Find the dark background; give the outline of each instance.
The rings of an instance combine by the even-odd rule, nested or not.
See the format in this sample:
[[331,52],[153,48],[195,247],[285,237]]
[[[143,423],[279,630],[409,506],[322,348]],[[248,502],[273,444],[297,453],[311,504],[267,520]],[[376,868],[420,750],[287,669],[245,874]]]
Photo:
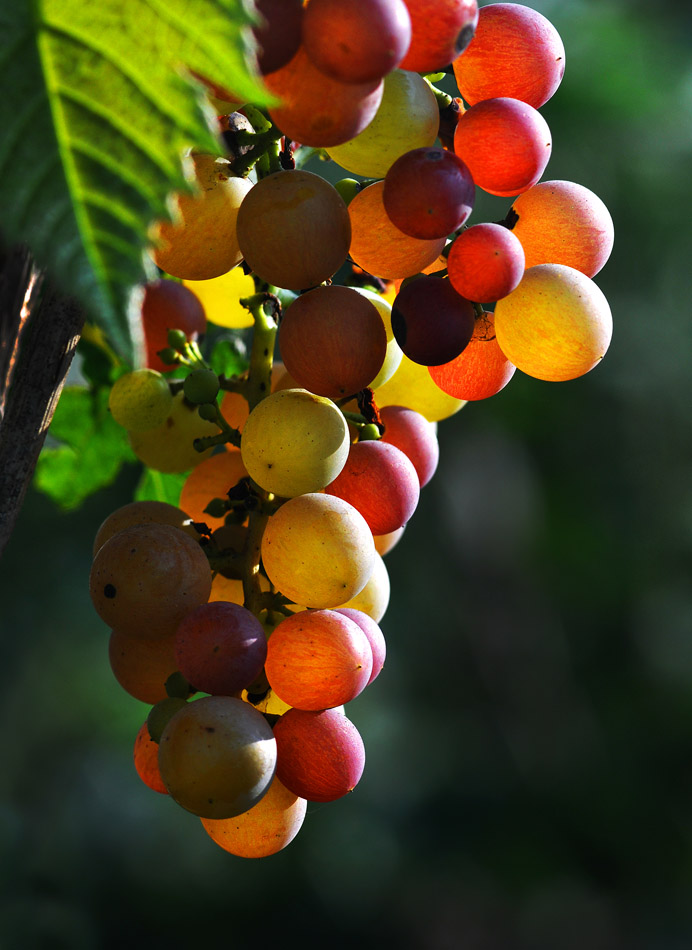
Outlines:
[[[574,382],[549,384],[518,375],[504,392],[440,424],[441,464],[399,546],[386,559],[394,591],[383,625],[390,655],[377,684],[349,707],[367,745],[367,770],[355,793],[332,805],[310,805],[303,830],[287,851],[261,862],[236,860],[211,843],[194,817],[142,786],[131,765],[132,742],[147,709],[118,688],[107,664],[107,631],[91,608],[87,586],[92,535],[107,513],[131,498],[135,469],[69,516],[31,492],[1,567],[2,684],[0,694],[0,948],[49,950],[136,947],[304,945],[424,948],[428,950],[686,950],[692,946],[692,406],[689,389],[692,148],[692,7],[621,0],[534,1],[565,39],[568,70],[559,92],[542,110],[553,132],[554,154],[544,177],[579,181],[604,198],[616,223],[615,254],[597,280],[612,305],[615,328],[610,354],[594,372]],[[473,219],[498,219],[510,202],[497,200]]]

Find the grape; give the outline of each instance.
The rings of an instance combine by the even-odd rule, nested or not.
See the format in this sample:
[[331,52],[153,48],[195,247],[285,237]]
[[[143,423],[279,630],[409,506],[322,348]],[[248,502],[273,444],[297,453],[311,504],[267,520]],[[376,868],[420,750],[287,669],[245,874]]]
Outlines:
[[[367,583],[359,593],[337,608],[338,610],[347,609],[353,609],[368,616],[377,624],[382,619],[388,607],[390,596],[390,582],[388,572],[380,554],[376,552],[373,571]],[[376,548],[379,538],[384,536],[374,536]],[[396,529],[400,531],[404,529]]]
[[332,185],[310,172],[295,170],[275,173],[261,180],[249,194],[238,215],[238,238],[248,265],[264,280],[279,287],[307,289],[331,277],[344,261],[348,253],[351,231],[348,209]]
[[380,441],[365,441],[351,445],[347,461],[340,475],[326,487],[325,491],[348,502],[363,515],[373,534],[385,534],[397,529],[407,522],[417,506],[420,490],[419,480],[413,465],[406,455],[394,446]]
[[183,279],[200,280],[218,277],[226,273],[242,260],[236,234],[236,219],[241,202],[253,186],[250,179],[235,177],[228,161],[211,155],[195,154],[192,158],[197,194],[180,194],[177,198],[177,213],[173,222],[158,222],[153,231],[154,248],[150,251],[154,261],[160,268],[173,276]]
[[386,332],[382,320],[373,304],[356,291],[344,286],[333,285],[316,288],[298,297],[285,312],[279,331],[279,345],[284,365],[301,387],[319,395],[335,399],[354,394],[370,384],[382,368],[387,350]]
[[236,329],[250,328],[254,322],[251,312],[240,304],[239,300],[255,293],[255,284],[251,275],[246,275],[240,267],[235,267],[225,274],[212,279],[199,281],[185,280],[182,284],[192,291],[202,304],[208,321],[216,325]]
[[218,424],[203,420],[199,415],[196,408],[188,405],[185,401],[183,392],[179,392],[174,396],[171,411],[162,425],[142,432],[131,432],[129,436],[130,445],[139,459],[152,469],[163,472],[183,472],[192,468],[211,455],[213,447],[199,453],[194,447],[195,439],[219,434]]
[[392,377],[400,365],[403,354],[401,349],[394,338],[387,343],[385,359],[380,370],[377,375],[369,384],[370,388],[374,389],[382,385]]
[[604,356],[612,337],[612,316],[606,298],[592,280],[573,268],[559,264],[542,264],[527,269],[521,282],[514,292],[496,303],[495,324],[498,344],[507,358],[525,374],[544,380],[557,381],[577,378],[592,369]]
[[307,54],[320,71],[342,82],[357,83],[379,80],[395,68],[407,52],[411,38],[411,20],[404,0],[312,0],[305,11],[303,26],[303,43]]
[[475,186],[468,168],[454,153],[441,148],[428,147],[411,150],[399,158],[391,167],[387,173],[383,190],[383,201],[385,209],[392,222],[407,235],[422,239],[432,239],[445,237],[463,224],[472,212],[475,200]]
[[284,785],[296,794],[310,801],[326,802],[336,800],[351,791],[361,778],[365,762],[365,752],[362,738],[353,723],[339,709],[329,709],[317,712],[291,709],[280,718],[274,729],[277,746],[277,775]]
[[420,412],[428,421],[435,422],[449,417],[457,412],[464,406],[465,402],[443,393],[433,382],[427,368],[410,360],[404,355],[398,369],[389,380],[375,391],[375,400],[380,409],[389,405],[403,406]]
[[342,413],[330,400],[301,389],[290,389],[273,393],[260,402],[249,416],[244,428],[241,443],[241,456],[250,476],[265,490],[284,497],[291,497],[321,490],[341,471],[348,455],[348,429]]
[[267,653],[267,641],[261,624],[250,611],[234,603],[219,601],[205,604],[187,613],[179,625],[175,635],[175,654],[179,670],[196,689],[213,694],[232,695],[247,687],[261,672]]
[[366,687],[372,671],[373,657],[368,638],[356,623],[332,609],[300,612],[280,622],[270,637],[267,651],[266,674],[272,689],[283,701],[297,709],[320,710],[341,705],[350,701]]
[[384,78],[384,90],[381,103],[373,119],[361,133],[340,145],[327,147],[328,154],[336,162],[350,172],[366,177],[383,178],[395,160],[411,149],[433,145],[437,136],[439,125],[439,112],[434,95],[425,80],[416,73],[402,70],[395,70]]
[[405,525],[394,531],[384,535],[379,535],[374,537],[375,545],[377,553],[382,557],[394,548],[402,536],[405,530]]
[[292,59],[300,47],[303,16],[303,0],[255,0],[256,9],[263,21],[260,25],[253,27],[253,33],[259,47],[258,54],[258,66],[261,73],[265,75],[283,67]]
[[449,280],[428,276],[423,276],[402,287],[394,302],[392,312],[392,324],[397,342],[406,356],[410,359],[425,366],[436,365],[447,362],[455,357],[464,349],[472,335],[475,316],[473,305],[455,291]]
[[150,705],[156,704],[167,696],[165,683],[170,675],[178,670],[175,654],[174,642],[172,636],[154,640],[143,639],[139,636],[130,636],[118,630],[112,630],[109,642],[109,659],[112,671],[116,679],[123,689],[137,699]]
[[213,517],[204,510],[213,498],[225,498],[229,490],[248,474],[239,452],[215,454],[199,463],[193,470],[184,482],[180,497],[180,503],[188,510],[193,521],[207,524],[211,529],[222,526],[225,515]]
[[439,459],[439,446],[434,426],[418,412],[401,406],[387,406],[382,409],[380,414],[385,430],[382,436],[382,441],[393,445],[402,451],[410,459],[417,473],[421,488],[429,482],[436,470]]
[[465,112],[458,121],[454,137],[454,150],[468,167],[477,186],[493,195],[506,196],[517,195],[534,185],[544,171],[550,157],[552,145],[550,131],[544,118],[532,106],[511,98],[494,98],[477,103]]
[[139,730],[135,740],[133,754],[135,768],[141,780],[152,790],[162,794],[167,794],[167,790],[161,777],[158,765],[158,744],[150,738],[146,720]]
[[609,258],[614,243],[614,231],[612,219],[607,208],[600,198],[582,185],[565,181],[548,181],[537,184],[516,199],[508,217],[517,216],[512,232],[520,241],[526,256],[526,267],[547,263],[563,264],[579,270],[588,277],[592,277],[599,272]]
[[356,287],[355,290],[371,302],[381,317],[385,328],[386,338],[388,342],[394,339],[394,335],[391,326],[391,304],[380,294],[366,288]]
[[384,182],[380,181],[365,188],[353,199],[348,208],[351,221],[352,234],[350,248],[350,256],[356,264],[369,273],[385,278],[402,278],[414,275],[437,259],[445,245],[445,237],[432,240],[423,240],[407,236],[393,224],[385,211],[382,198]]
[[349,141],[365,129],[375,115],[383,95],[383,82],[379,79],[362,83],[344,83],[329,77],[317,69],[302,46],[288,64],[265,78],[266,87],[281,101],[281,105],[268,109],[272,120],[286,136],[304,145],[321,148],[331,147]]
[[207,601],[211,588],[211,574],[206,556],[198,544],[177,528],[160,524],[147,524],[128,527],[117,533],[100,548],[93,562],[90,579],[90,593],[97,613],[111,627],[131,636],[154,639],[173,635],[178,624],[189,610]]
[[512,232],[497,223],[482,223],[469,228],[457,237],[452,244],[448,256],[448,273],[451,284],[461,296],[474,301],[497,301],[515,289],[524,273],[525,257],[522,245]]
[[147,718],[147,730],[151,739],[158,744],[165,729],[169,722],[176,713],[185,708],[187,704],[186,700],[181,697],[166,696],[166,697],[153,706]]
[[486,311],[483,316],[477,319],[471,341],[457,358],[446,364],[429,368],[430,375],[435,384],[444,392],[454,397],[466,400],[478,400],[488,398],[503,389],[514,375],[515,367],[507,358],[499,347],[496,337],[494,325],[494,314]]
[[290,499],[270,518],[262,540],[262,558],[268,578],[290,600],[308,607],[325,608],[339,606],[362,590],[372,573],[375,553],[372,534],[361,514],[351,505],[331,495],[309,493]]
[[252,808],[267,791],[274,775],[276,760],[276,742],[264,717],[249,704],[237,698],[222,696],[209,696],[189,703],[172,718],[163,732],[159,746],[159,766],[162,778],[171,797],[185,809],[201,817],[217,819],[234,817]]
[[161,279],[145,284],[141,307],[141,320],[145,341],[147,367],[162,372],[171,369],[171,364],[165,364],[157,354],[168,347],[168,330],[175,328],[182,330],[188,340],[195,340],[206,332],[206,318],[204,309],[200,300],[191,290],[181,284],[171,280]]
[[360,627],[369,642],[373,658],[372,672],[366,685],[370,685],[382,670],[386,656],[386,644],[384,636],[377,622],[361,610],[345,607],[337,608],[336,612],[341,614],[353,621]]
[[131,431],[144,431],[160,425],[167,417],[171,408],[173,398],[167,380],[158,372],[148,369],[141,369],[129,372],[118,378],[110,391],[108,405],[114,419],[118,424]]
[[199,536],[190,522],[190,516],[176,506],[163,502],[151,500],[145,501],[135,501],[122,506],[114,511],[102,522],[95,536],[92,552],[94,556],[101,546],[115,534],[124,528],[137,524],[156,523],[169,525],[181,529],[193,539],[198,540]]
[[458,88],[465,101],[472,105],[482,100],[506,96],[526,102],[535,108],[540,108],[556,91],[564,75],[565,53],[561,38],[553,25],[539,12],[527,6],[511,3],[491,3],[480,10],[475,36],[465,52],[454,61],[453,66]]
[[275,854],[284,848],[295,838],[303,823],[307,806],[306,800],[287,790],[275,775],[268,790],[261,800],[248,811],[233,818],[216,820],[201,818],[202,825],[212,840],[226,851],[236,856],[246,858],[262,858]]
[[219,379],[216,373],[208,369],[202,368],[192,370],[185,379],[183,389],[186,399],[194,405],[200,405],[214,402],[219,392]]
[[418,72],[430,73],[441,69],[450,63],[466,49],[473,36],[478,20],[478,9],[476,0],[405,0],[412,20],[412,38],[409,50],[401,64],[401,68]]

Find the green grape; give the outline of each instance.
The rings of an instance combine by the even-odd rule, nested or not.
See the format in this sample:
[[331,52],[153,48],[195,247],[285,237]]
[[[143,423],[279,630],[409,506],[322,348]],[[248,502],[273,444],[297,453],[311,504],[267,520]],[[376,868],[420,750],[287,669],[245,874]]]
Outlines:
[[198,369],[191,372],[184,380],[183,389],[186,399],[190,402],[196,405],[211,403],[215,400],[220,388],[218,376],[212,370],[204,369]]
[[349,171],[366,177],[383,178],[396,159],[412,149],[433,145],[437,136],[439,125],[439,112],[435,98],[429,86],[421,76],[413,72],[401,70],[395,70],[384,78],[384,92],[380,106],[372,121],[360,134],[343,144],[327,148],[327,152],[334,161]]
[[243,430],[241,445],[241,456],[249,475],[265,490],[284,497],[291,497],[321,490],[339,474],[347,460],[349,449],[348,429],[344,416],[330,399],[310,393],[303,389],[288,389],[273,393],[260,402],[250,414]]
[[188,471],[213,453],[213,447],[198,453],[193,444],[195,439],[218,434],[220,430],[216,424],[200,418],[197,408],[186,403],[182,392],[178,392],[173,398],[171,410],[161,426],[141,432],[130,432],[130,444],[137,457],[149,467],[155,470],[168,473]]
[[115,382],[109,395],[109,408],[115,421],[130,431],[146,431],[161,425],[171,410],[173,399],[167,380],[159,372],[149,369],[140,369],[124,374]]
[[163,731],[159,746],[159,767],[163,781],[173,799],[185,809],[201,817],[216,819],[230,818],[245,812],[257,804],[267,791],[273,778],[276,764],[276,744],[271,728],[263,716],[248,703],[234,697],[208,696],[187,704],[172,717]]

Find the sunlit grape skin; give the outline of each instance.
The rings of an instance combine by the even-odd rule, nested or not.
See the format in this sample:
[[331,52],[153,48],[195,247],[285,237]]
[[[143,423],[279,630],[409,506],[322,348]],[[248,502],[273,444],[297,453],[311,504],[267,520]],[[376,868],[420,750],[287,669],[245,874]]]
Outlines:
[[381,79],[397,66],[407,51],[411,40],[411,20],[404,0],[311,0],[304,13],[303,26],[303,43],[308,56],[323,73],[343,82],[350,83],[366,82]]
[[130,432],[129,437],[130,444],[137,457],[147,466],[155,470],[168,473],[185,471],[192,468],[212,453],[212,447],[198,453],[193,444],[197,438],[217,435],[220,429],[215,423],[207,422],[200,417],[196,407],[191,407],[185,402],[183,392],[178,392],[174,397],[170,413],[161,426],[140,432]]
[[498,344],[507,358],[523,372],[536,378],[551,381],[574,379],[589,371],[600,362],[609,346],[612,334],[612,317],[606,297],[593,281],[575,269],[559,264],[542,264],[527,269],[516,291],[496,303],[495,326]]
[[183,484],[180,496],[180,504],[185,506],[194,522],[205,524],[212,529],[219,527],[224,523],[224,516],[214,517],[204,510],[212,499],[225,498],[229,490],[248,474],[238,451],[213,454],[199,463],[192,471]]
[[552,143],[550,131],[544,117],[531,106],[516,99],[502,97],[481,101],[466,111],[459,119],[454,136],[454,151],[468,166],[476,185],[491,194],[501,196],[517,195],[534,185],[543,172],[551,155]]
[[142,781],[152,790],[162,794],[167,794],[167,790],[161,778],[158,763],[158,745],[150,738],[146,722],[144,722],[137,734],[134,745],[133,754],[134,765],[137,773]]
[[249,704],[239,699],[225,696],[208,696],[187,704],[173,716],[164,729],[159,745],[159,766],[162,779],[170,795],[181,807],[201,817],[218,819],[229,818],[247,811],[266,793],[274,775],[276,760],[276,744],[271,729],[262,715]]
[[485,99],[507,96],[524,101],[538,109],[556,92],[564,73],[565,53],[561,38],[553,25],[539,12],[525,5],[510,3],[493,3],[481,8],[474,37],[467,49],[453,64],[459,90],[465,101],[471,105]]
[[381,621],[385,614],[389,604],[391,589],[388,571],[381,555],[377,550],[379,538],[388,536],[376,535],[373,539],[375,543],[376,550],[373,570],[369,579],[361,591],[337,608],[337,610],[352,609],[367,616],[377,623]]
[[514,290],[521,280],[525,267],[525,255],[521,243],[511,231],[497,223],[482,223],[466,229],[452,243],[448,256],[448,273],[451,284],[462,297],[479,302],[496,301]]
[[387,406],[382,408],[380,414],[385,430],[382,436],[382,441],[394,445],[406,454],[416,470],[421,488],[429,482],[437,467],[439,459],[439,445],[434,426],[418,412],[401,406]]
[[171,369],[171,365],[165,364],[157,354],[168,347],[167,335],[169,329],[181,329],[190,340],[195,340],[206,331],[206,318],[204,309],[195,293],[176,281],[160,279],[146,284],[143,289],[143,295],[141,305],[141,321],[145,339],[147,367],[162,372]]
[[401,63],[401,68],[418,72],[433,72],[443,68],[449,64],[466,49],[473,36],[478,18],[478,8],[476,0],[405,0],[412,20],[412,38],[408,53]]
[[249,193],[238,214],[238,239],[248,265],[264,280],[277,286],[299,290],[315,286],[333,275],[346,258],[351,237],[351,228],[348,209],[333,186],[315,174],[301,170],[278,172],[262,179]]
[[442,364],[456,357],[466,346],[473,332],[475,312],[472,303],[457,293],[450,281],[432,276],[423,276],[402,287],[393,303],[392,312],[392,325],[396,339],[405,355],[415,362],[426,366]]
[[308,801],[327,802],[341,798],[355,787],[361,778],[365,763],[365,750],[361,736],[351,721],[337,708],[317,712],[291,709],[280,718],[273,729],[277,744],[277,775],[285,786]]
[[369,641],[360,626],[346,616],[332,610],[303,611],[281,621],[269,639],[265,669],[271,687],[278,697],[296,709],[317,710],[335,707],[351,701],[366,687],[372,673],[373,657]]
[[600,198],[581,184],[557,180],[541,182],[519,196],[514,202],[507,219],[512,222],[512,232],[520,241],[525,253],[527,267],[547,263],[557,263],[576,268],[589,277],[595,276],[607,262],[613,247],[614,229],[612,218],[606,206]]
[[508,360],[498,345],[494,327],[494,314],[486,311],[483,316],[477,319],[473,335],[468,345],[457,358],[449,363],[429,368],[430,375],[435,384],[444,392],[454,397],[466,400],[477,400],[484,399],[496,394],[508,384],[515,372],[516,367]]
[[384,636],[378,624],[371,616],[360,610],[348,607],[339,607],[336,611],[356,623],[362,630],[369,642],[373,658],[372,671],[366,685],[370,685],[382,670],[386,657],[386,644]]
[[400,405],[419,411],[428,421],[435,422],[448,418],[464,407],[464,400],[454,398],[443,392],[433,382],[427,367],[416,363],[404,356],[398,369],[390,379],[376,390],[375,398],[379,408],[390,405]]
[[316,394],[334,399],[352,395],[370,384],[382,367],[386,354],[386,334],[383,322],[372,303],[363,296],[350,288],[338,285],[318,287],[297,298],[286,311],[281,322],[278,339],[283,361],[288,371],[301,386]]

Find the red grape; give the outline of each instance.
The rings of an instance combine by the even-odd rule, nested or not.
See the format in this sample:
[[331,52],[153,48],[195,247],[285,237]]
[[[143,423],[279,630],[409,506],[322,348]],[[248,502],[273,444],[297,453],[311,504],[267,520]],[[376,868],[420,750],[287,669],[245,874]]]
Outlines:
[[523,276],[525,256],[522,245],[512,232],[502,225],[491,223],[482,223],[469,228],[457,237],[451,246],[448,257],[448,271],[449,279],[456,291],[467,299],[479,302],[496,301],[514,290]]
[[384,664],[386,656],[386,645],[383,633],[377,622],[364,612],[355,608],[343,607],[335,611],[354,621],[360,627],[368,640],[371,650],[373,659],[372,666],[372,671],[366,685],[370,685],[379,674]]
[[466,49],[473,36],[478,19],[478,11],[477,0],[405,0],[411,17],[412,29],[412,38],[408,52],[400,64],[402,69],[425,73],[437,71],[450,63]]
[[194,293],[182,284],[172,280],[160,279],[145,285],[141,308],[141,317],[146,349],[146,365],[150,368],[162,372],[172,368],[172,364],[165,364],[156,353],[161,350],[168,348],[168,329],[181,329],[189,340],[195,340],[206,332],[206,317],[202,304]]
[[275,71],[286,65],[298,51],[301,41],[301,29],[303,17],[303,0],[255,0],[255,6],[263,21],[260,25],[253,27],[253,34],[259,46],[257,55],[259,70],[264,75]]
[[396,340],[406,356],[415,362],[426,366],[442,364],[456,357],[465,347],[472,335],[475,315],[472,303],[459,295],[449,281],[432,276],[423,276],[403,286],[392,304],[392,326]]
[[429,368],[429,372],[435,384],[444,392],[456,398],[467,400],[478,400],[487,398],[497,393],[507,384],[514,374],[515,366],[507,359],[497,343],[494,326],[494,313],[487,312],[476,320],[473,336],[464,351],[455,359],[446,364]]
[[439,446],[434,426],[418,412],[401,406],[386,406],[379,413],[385,429],[381,440],[397,447],[410,459],[418,475],[421,488],[429,482],[437,467],[439,456]]

